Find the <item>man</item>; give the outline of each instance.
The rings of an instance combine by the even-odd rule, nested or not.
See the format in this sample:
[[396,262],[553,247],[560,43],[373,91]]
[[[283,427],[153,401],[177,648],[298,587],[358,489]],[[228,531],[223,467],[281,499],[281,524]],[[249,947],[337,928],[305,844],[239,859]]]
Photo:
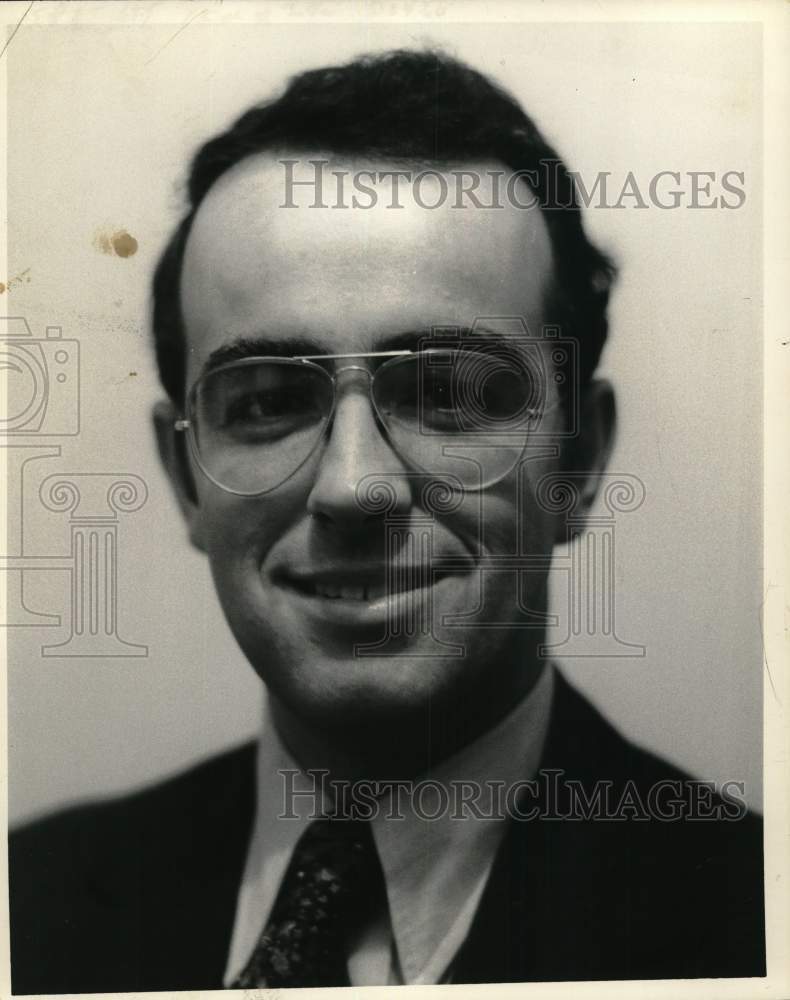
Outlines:
[[[573,689],[544,657],[546,586],[553,546],[566,539],[567,522],[545,496],[562,478],[574,487],[576,518],[592,505],[615,427],[612,390],[592,377],[606,336],[606,308],[614,268],[586,239],[567,170],[514,100],[470,68],[434,53],[398,52],[299,75],[279,99],[250,111],[199,151],[189,176],[190,209],[162,257],[153,286],[158,367],[169,398],[154,414],[160,450],[195,546],[206,554],[230,628],[268,692],[260,740],[130,797],[65,812],[15,834],[10,861],[13,987],[16,993],[186,989],[234,987],[756,976],[764,974],[761,834],[758,819],[708,794],[674,768],[629,744]],[[440,796],[433,812],[416,793],[418,786]],[[556,329],[578,352],[557,353]],[[602,788],[615,813],[596,808]],[[461,788],[461,808],[444,805]]]

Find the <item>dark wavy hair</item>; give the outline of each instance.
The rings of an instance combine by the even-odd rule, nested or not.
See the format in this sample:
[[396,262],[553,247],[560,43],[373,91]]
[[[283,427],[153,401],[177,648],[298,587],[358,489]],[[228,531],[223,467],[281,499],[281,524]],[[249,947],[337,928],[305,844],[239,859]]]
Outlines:
[[194,218],[206,194],[221,175],[245,157],[268,150],[335,153],[440,164],[495,160],[516,171],[529,171],[531,189],[545,217],[553,249],[555,273],[546,311],[554,324],[579,343],[578,379],[582,385],[589,380],[598,362],[607,333],[606,311],[615,269],[611,261],[587,239],[572,178],[565,165],[513,97],[481,73],[442,52],[397,50],[357,59],[345,65],[310,70],[293,77],[280,97],[248,109],[231,127],[204,144],[195,155],[188,175],[188,211],[164,249],[153,278],[153,327],[156,357],[162,384],[174,403],[184,403],[186,344],[179,289],[184,249]]

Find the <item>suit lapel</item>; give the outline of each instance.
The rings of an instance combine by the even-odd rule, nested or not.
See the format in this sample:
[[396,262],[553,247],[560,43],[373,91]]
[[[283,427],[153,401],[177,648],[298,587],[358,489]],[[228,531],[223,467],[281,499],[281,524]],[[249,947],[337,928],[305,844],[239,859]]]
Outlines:
[[[140,872],[138,928],[145,957],[144,967],[154,989],[198,989],[221,988],[230,942],[239,887],[251,830],[255,799],[254,748],[252,744],[226,760],[221,770],[192,785],[172,804],[171,825],[164,816],[157,826],[166,842],[155,850],[145,849],[140,853],[157,861]],[[168,835],[168,829],[177,830],[177,836]]]
[[[601,824],[542,819],[510,820],[469,935],[454,965],[453,982],[462,983],[594,978],[608,928],[601,918],[601,901],[611,897],[611,887],[619,878],[610,868],[619,863],[601,849]],[[537,797],[525,796],[520,807],[525,814],[536,808],[541,816],[552,814],[553,782],[558,778],[581,780],[587,788],[597,775],[612,773],[611,752],[620,740],[585,700],[558,674],[551,722],[537,780]],[[609,757],[609,767],[602,765],[600,759]]]

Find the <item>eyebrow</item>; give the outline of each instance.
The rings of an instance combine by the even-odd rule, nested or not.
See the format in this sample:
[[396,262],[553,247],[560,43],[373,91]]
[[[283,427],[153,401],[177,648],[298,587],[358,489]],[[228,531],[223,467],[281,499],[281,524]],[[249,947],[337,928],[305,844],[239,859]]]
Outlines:
[[[218,348],[211,353],[202,367],[201,374],[205,374],[233,361],[255,357],[297,358],[307,356],[321,356],[335,353],[316,341],[307,337],[274,338],[265,336],[240,337]],[[367,354],[377,351],[419,350],[435,345],[445,347],[471,337],[481,336],[482,340],[494,344],[511,341],[514,337],[483,327],[473,328],[449,325],[403,331],[383,338],[372,352],[351,352]]]
[[256,337],[240,337],[218,348],[211,353],[204,364],[201,373],[205,374],[229,362],[254,357],[270,357],[287,358],[326,353],[324,348],[315,341],[304,337],[282,338]]
[[514,341],[514,335],[480,326],[474,328],[458,325],[444,324],[417,330],[407,331],[383,338],[379,349],[394,350],[416,350],[429,348],[433,345],[444,347],[454,346],[466,339],[481,337],[481,349],[485,350],[485,344],[500,344]]

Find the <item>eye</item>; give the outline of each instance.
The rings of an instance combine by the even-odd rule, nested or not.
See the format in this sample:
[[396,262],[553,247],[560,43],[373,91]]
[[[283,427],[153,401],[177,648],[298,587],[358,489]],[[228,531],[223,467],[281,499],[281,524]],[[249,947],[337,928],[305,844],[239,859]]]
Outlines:
[[292,385],[247,392],[226,401],[218,430],[227,437],[241,443],[259,444],[278,441],[313,426],[322,420],[323,413],[315,398],[302,387]]
[[226,411],[225,424],[242,423],[257,423],[281,419],[302,412],[304,401],[299,399],[296,393],[284,391],[280,388],[246,394],[230,401]]
[[454,389],[452,376],[448,373],[432,372],[424,381],[422,394],[424,403],[429,404],[434,410],[442,412],[449,412],[457,409],[458,403]]

